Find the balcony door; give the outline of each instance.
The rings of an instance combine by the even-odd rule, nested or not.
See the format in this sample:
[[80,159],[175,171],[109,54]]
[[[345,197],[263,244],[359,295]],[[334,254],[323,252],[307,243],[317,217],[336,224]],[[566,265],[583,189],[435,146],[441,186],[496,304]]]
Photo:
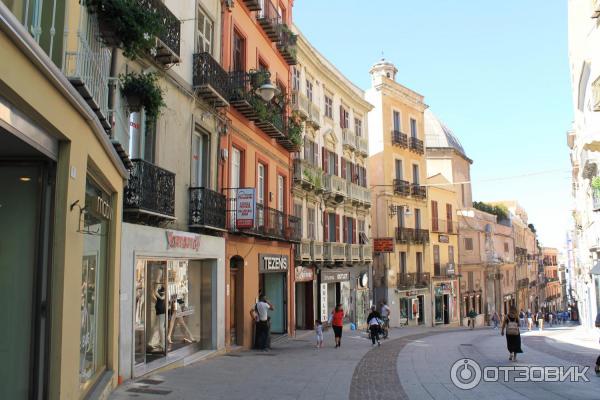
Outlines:
[[403,171],[402,160],[396,159],[395,162],[395,179],[402,180],[403,180]]
[[411,137],[413,138],[417,138],[417,124],[415,119],[411,118],[410,121]]
[[415,229],[419,230],[420,228],[421,230],[421,210],[416,208],[414,211],[415,211]]
[[393,111],[393,130],[396,131],[401,131],[401,122],[400,113],[397,111]]
[[191,187],[201,187],[210,188],[210,140],[209,136],[200,132],[195,132],[192,136],[192,156]]
[[420,182],[419,169],[419,165],[417,164],[413,164],[412,167],[412,173],[413,183],[418,185]]
[[285,178],[279,174],[277,177],[277,210],[279,211],[278,215],[278,219],[277,232],[283,236],[284,225],[285,199]]

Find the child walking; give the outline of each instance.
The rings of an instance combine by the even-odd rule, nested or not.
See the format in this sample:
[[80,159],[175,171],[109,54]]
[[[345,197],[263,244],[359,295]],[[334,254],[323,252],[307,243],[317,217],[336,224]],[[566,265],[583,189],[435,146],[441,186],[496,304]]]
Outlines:
[[316,342],[316,348],[322,348],[323,344],[323,326],[321,321],[319,320],[315,320],[315,324]]

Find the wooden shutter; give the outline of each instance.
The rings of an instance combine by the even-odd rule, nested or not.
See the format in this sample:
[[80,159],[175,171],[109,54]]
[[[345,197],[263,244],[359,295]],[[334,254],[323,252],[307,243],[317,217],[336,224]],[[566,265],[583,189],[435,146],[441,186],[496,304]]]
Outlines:
[[334,156],[334,169],[333,174],[339,176],[338,161],[338,156],[336,153]]
[[345,216],[343,218],[343,237],[342,242],[344,243],[348,243],[349,241],[348,220],[349,218]]
[[346,176],[346,171],[347,167],[346,165],[347,163],[345,159],[343,157],[341,160],[341,175],[344,179]]
[[354,217],[352,227],[353,227],[352,238],[352,243],[355,244],[358,242],[357,237],[358,232],[357,225],[357,221]]
[[324,242],[328,242],[329,240],[329,223],[327,211],[326,213],[324,210],[323,215],[323,238]]
[[446,217],[448,221],[452,221],[452,205],[450,204],[446,204]]
[[318,144],[315,142],[312,143],[313,147],[313,158],[314,156],[313,164],[316,166],[318,166]]
[[438,231],[438,206],[437,201],[433,200],[431,202],[431,206],[432,226],[432,230],[434,231]]
[[341,128],[345,128],[344,123],[344,110],[341,104],[339,108],[340,112],[339,114],[340,116],[340,126]]
[[323,171],[328,174],[327,151],[325,148],[326,147],[322,147],[322,161]]
[[340,242],[340,222],[339,215],[337,214],[335,214],[335,242]]

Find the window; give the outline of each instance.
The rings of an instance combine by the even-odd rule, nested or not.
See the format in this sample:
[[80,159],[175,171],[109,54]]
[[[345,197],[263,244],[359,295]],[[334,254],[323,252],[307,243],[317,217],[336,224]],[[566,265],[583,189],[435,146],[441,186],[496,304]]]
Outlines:
[[301,237],[304,237],[304,230],[302,221],[304,220],[303,215],[303,205],[300,203],[294,203],[294,215],[300,219],[301,223],[300,222],[301,232]]
[[233,46],[232,65],[234,71],[245,71],[245,40],[240,33],[234,30],[233,37]]
[[451,245],[449,245],[448,248],[448,263],[450,264],[454,264],[454,247]]
[[447,227],[447,231],[448,233],[452,233],[453,231],[453,214],[452,205],[450,204],[446,204],[446,211]]
[[419,166],[418,164],[413,164],[412,167],[412,173],[413,183],[418,185],[420,183]]
[[349,217],[344,217],[344,243],[349,244],[353,244],[355,241],[355,229],[354,222],[353,218]]
[[470,271],[472,272],[468,272],[468,290],[474,290],[474,272]]
[[406,252],[400,252],[399,257],[399,272],[402,276],[403,275],[407,273],[407,269],[406,262],[407,261],[406,256]]
[[313,102],[313,83],[309,80],[307,78],[306,83],[306,95],[309,101]]
[[403,228],[405,227],[405,223],[404,206],[396,206],[397,208],[397,224],[398,228]]
[[328,119],[333,119],[332,113],[333,107],[333,102],[332,98],[326,95],[325,95],[324,101],[325,99],[325,111],[324,113],[325,117],[330,118]]
[[434,245],[433,248],[433,256],[434,270],[434,274],[435,276],[439,276],[441,275],[440,266],[441,268],[440,261],[440,250],[439,245]]
[[343,128],[349,128],[349,112],[342,106],[340,106],[340,127]]
[[206,134],[195,132],[192,137],[192,158],[191,185],[194,187],[203,187],[210,188],[210,137]]
[[465,250],[472,251],[473,249],[473,239],[471,238],[464,238],[464,240]]
[[507,253],[509,252],[509,245],[506,241],[504,244],[504,252]]
[[292,69],[292,90],[295,91],[300,91],[300,80],[301,72],[298,68],[294,66]]
[[355,118],[354,122],[355,124],[355,134],[360,137],[362,136],[362,120],[358,118]]
[[202,9],[198,5],[197,18],[197,41],[196,45],[198,53],[205,52],[212,54],[213,32],[213,22],[207,16]]
[[415,213],[415,229],[421,229],[421,210],[417,208],[416,207],[414,211]]
[[365,221],[363,220],[358,220],[358,232],[360,244],[369,244],[369,242],[368,238],[366,234],[365,225]]
[[339,217],[334,213],[329,213],[328,216],[328,225],[329,229],[328,236],[329,242],[337,242],[339,237]]
[[410,121],[411,137],[416,138],[417,138],[417,124],[415,119],[411,118]]
[[393,130],[396,131],[401,131],[401,122],[400,113],[397,111],[393,111]]
[[315,230],[315,215],[316,217],[315,209],[309,207],[307,210],[307,231],[308,239],[314,240],[316,239]]
[[285,210],[285,179],[283,176],[279,175],[277,177],[278,192],[277,203],[277,209],[282,212],[286,211]]
[[333,175],[337,175],[338,174],[337,167],[337,154],[332,152],[328,152],[328,168],[329,174]]
[[401,180],[403,179],[403,171],[402,160],[396,159],[395,162],[395,175],[396,179]]
[[417,275],[421,275],[423,272],[423,263],[422,252],[416,252],[416,271]]
[[259,163],[257,167],[257,203],[263,205],[264,205],[265,183],[265,166],[261,163]]
[[309,139],[305,135],[304,142],[304,159],[309,163],[314,166],[319,166],[318,159],[318,145],[314,142]]
[[438,208],[438,204],[437,201],[433,200],[431,202],[431,211],[432,221],[431,230],[434,232],[438,232],[439,230]]

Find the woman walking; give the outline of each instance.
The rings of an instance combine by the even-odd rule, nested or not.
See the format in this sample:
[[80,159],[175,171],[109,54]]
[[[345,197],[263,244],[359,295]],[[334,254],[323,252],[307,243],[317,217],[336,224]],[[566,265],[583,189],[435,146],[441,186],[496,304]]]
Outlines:
[[381,314],[377,311],[375,306],[371,306],[371,311],[367,318],[367,322],[369,326],[371,340],[373,347],[377,343],[378,347],[381,345],[379,335],[381,328]]
[[507,316],[503,320],[501,331],[501,335],[503,335],[506,328],[506,334],[507,348],[510,354],[509,360],[513,361],[517,361],[517,353],[522,353],[521,344],[521,340],[519,326],[519,321],[517,312],[516,308],[512,307]]
[[335,344],[336,342],[335,348],[341,347],[341,341],[343,326],[344,311],[341,304],[337,304],[334,310],[332,311],[331,322],[335,337]]

